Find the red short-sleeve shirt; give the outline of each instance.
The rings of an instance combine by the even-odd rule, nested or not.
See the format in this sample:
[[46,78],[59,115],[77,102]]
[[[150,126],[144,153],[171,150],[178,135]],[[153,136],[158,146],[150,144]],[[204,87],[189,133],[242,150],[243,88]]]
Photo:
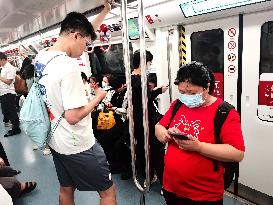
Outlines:
[[[187,151],[180,149],[174,141],[170,141],[168,146],[164,161],[165,161],[163,184],[165,189],[170,192],[174,193],[179,196],[189,198],[196,201],[215,201],[223,198],[224,186],[223,176],[224,172],[224,168],[221,166],[218,172],[213,171],[213,161],[210,159],[198,153]],[[197,137],[201,142],[214,143],[214,119],[218,106],[221,104],[222,100],[218,98],[213,104],[203,107],[189,108],[184,105],[180,107],[170,125],[170,127],[175,127],[187,134]],[[220,136],[223,143],[229,144],[242,151],[245,150],[241,128],[239,115],[235,109],[232,109],[222,127]],[[169,123],[175,102],[173,102],[171,106],[159,123],[166,127]]]

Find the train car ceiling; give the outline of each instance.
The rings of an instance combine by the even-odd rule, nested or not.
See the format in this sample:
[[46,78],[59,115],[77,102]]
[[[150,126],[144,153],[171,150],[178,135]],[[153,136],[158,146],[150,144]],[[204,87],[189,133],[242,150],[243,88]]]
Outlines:
[[[59,34],[55,30],[54,34],[43,34],[45,33],[44,29],[57,24],[64,18],[67,12],[74,11],[78,11],[86,14],[91,21],[94,17],[93,16],[96,12],[96,8],[100,8],[104,1],[105,0],[88,1],[90,0],[57,0],[47,1],[37,0],[33,1],[29,0],[22,1],[16,0],[12,0],[8,1],[0,0],[0,47],[10,43],[34,33],[38,34],[37,31],[42,30],[41,39],[55,37]],[[167,27],[173,25],[182,24],[184,25],[224,18],[237,15],[242,13],[244,14],[273,9],[273,1],[263,1],[259,3],[208,13],[201,15],[185,18],[185,17],[179,5],[184,4],[191,1],[173,0],[150,0],[144,2],[148,40],[154,40],[154,29],[161,27]],[[105,23],[108,27],[112,29],[111,33],[113,41],[120,41],[121,37],[120,8],[114,8],[109,15]],[[137,1],[133,0],[128,1],[130,7],[128,10],[128,18],[133,19],[138,16],[138,11],[133,7],[137,7]],[[248,0],[252,2],[256,2],[259,0]],[[94,12],[88,12],[95,8]],[[208,0],[212,2],[216,0]],[[50,29],[56,29],[56,27]]]
[[55,24],[61,22],[67,13],[71,11],[76,11],[84,13],[88,11],[85,9],[91,10],[100,7],[104,2],[104,0],[97,0],[93,1],[87,0],[52,0],[48,1],[40,0],[23,0],[25,1],[18,0],[11,0],[7,1],[3,0],[0,0],[0,40],[1,44],[7,44],[27,35],[31,34]]

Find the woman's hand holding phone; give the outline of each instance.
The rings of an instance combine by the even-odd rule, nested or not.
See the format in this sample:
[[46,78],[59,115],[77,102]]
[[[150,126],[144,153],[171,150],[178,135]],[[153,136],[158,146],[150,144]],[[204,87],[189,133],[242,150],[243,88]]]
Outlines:
[[189,138],[187,136],[182,133],[178,133],[168,132],[168,133],[171,137],[176,138],[182,140],[189,140]]
[[183,133],[178,129],[173,127],[168,130],[168,134],[177,144],[179,148],[184,150],[187,151],[194,151],[199,152],[201,144],[202,144],[196,137],[189,135],[187,135]]

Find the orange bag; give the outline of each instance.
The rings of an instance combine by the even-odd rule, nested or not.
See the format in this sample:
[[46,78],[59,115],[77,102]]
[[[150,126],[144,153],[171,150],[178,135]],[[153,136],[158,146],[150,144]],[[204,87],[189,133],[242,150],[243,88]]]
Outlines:
[[112,128],[116,123],[114,116],[114,112],[112,111],[108,111],[110,112],[100,112],[98,117],[98,121],[97,128],[99,130],[108,130]]
[[18,73],[15,78],[14,86],[15,90],[16,93],[23,94],[27,94],[28,92],[28,90],[26,82]]

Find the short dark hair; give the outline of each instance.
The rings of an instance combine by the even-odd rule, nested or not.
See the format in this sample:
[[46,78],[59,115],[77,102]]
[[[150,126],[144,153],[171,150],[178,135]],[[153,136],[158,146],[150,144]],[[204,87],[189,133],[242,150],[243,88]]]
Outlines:
[[[133,69],[139,68],[140,66],[140,50],[138,50],[134,52],[133,59]],[[151,62],[153,60],[153,56],[151,52],[146,50],[146,62],[150,62],[149,61]]]
[[26,67],[32,63],[32,60],[28,57],[27,57],[23,60],[22,65],[20,71],[20,72],[22,75]]
[[209,83],[209,94],[212,94],[214,90],[215,84],[215,78],[213,73],[203,64],[199,62],[193,62],[189,63],[180,67],[177,73],[177,78],[176,76],[175,84],[177,85],[181,82],[185,82],[187,81],[192,84],[195,85],[200,86],[207,89]]
[[22,71],[22,68],[20,72],[22,77],[22,78],[26,80],[27,79],[32,79],[30,78],[34,77],[34,66],[33,64],[29,64],[29,65],[24,66]]
[[110,86],[115,90],[122,87],[122,85],[126,83],[126,81],[125,76],[119,75],[110,75],[108,79],[109,81],[109,86]]
[[99,85],[99,87],[102,87],[102,76],[100,75],[92,75],[90,78],[90,84],[92,79],[95,83]]
[[64,33],[78,32],[85,37],[86,36],[91,36],[91,38],[93,41],[95,40],[97,36],[92,25],[84,15],[80,13],[76,12],[70,12],[65,18],[62,22],[61,25],[60,35]]
[[148,82],[154,83],[156,88],[157,86],[157,77],[156,73],[150,73],[148,76],[148,80],[147,78]]
[[0,53],[0,60],[7,60],[7,55],[5,53],[1,52]]

